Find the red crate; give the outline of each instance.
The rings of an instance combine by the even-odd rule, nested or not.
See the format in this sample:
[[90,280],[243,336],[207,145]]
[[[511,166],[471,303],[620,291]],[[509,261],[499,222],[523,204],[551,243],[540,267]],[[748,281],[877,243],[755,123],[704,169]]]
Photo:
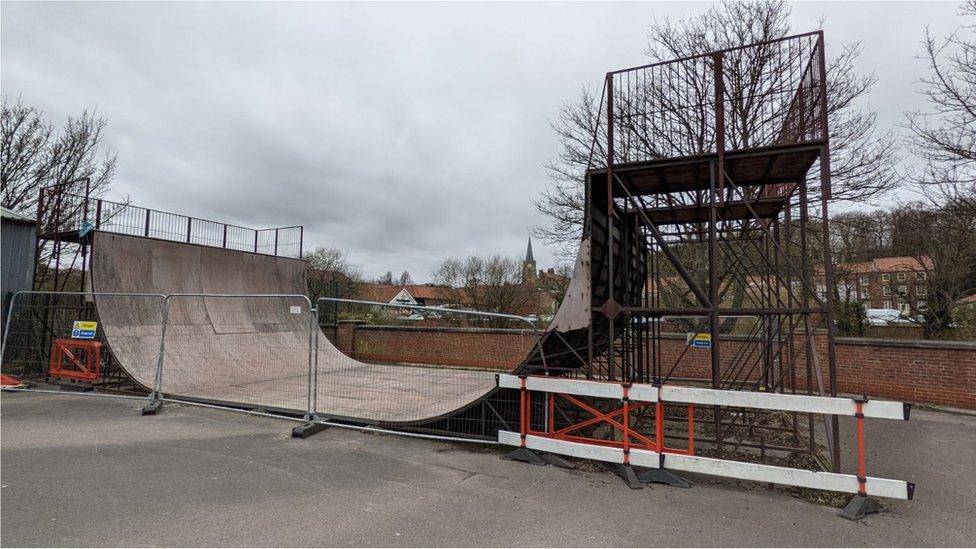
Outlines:
[[101,363],[101,342],[94,341],[67,339],[56,339],[53,344],[49,367],[49,376],[82,381],[94,382],[100,377]]

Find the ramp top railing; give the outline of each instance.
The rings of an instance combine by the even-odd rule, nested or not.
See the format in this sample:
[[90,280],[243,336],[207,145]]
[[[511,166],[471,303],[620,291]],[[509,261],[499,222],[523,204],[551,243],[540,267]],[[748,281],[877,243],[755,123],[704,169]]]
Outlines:
[[[826,89],[822,32],[818,31],[754,44],[643,65],[607,73],[597,132],[602,146],[611,146],[614,165],[707,155],[722,151],[735,151],[796,145],[826,140]],[[605,167],[607,150],[596,155],[597,167]]]
[[69,192],[62,186],[43,187],[38,201],[37,218],[39,237],[64,241],[77,241],[91,230],[165,240],[276,256],[302,258],[303,226],[296,226],[256,229],[137,206]]

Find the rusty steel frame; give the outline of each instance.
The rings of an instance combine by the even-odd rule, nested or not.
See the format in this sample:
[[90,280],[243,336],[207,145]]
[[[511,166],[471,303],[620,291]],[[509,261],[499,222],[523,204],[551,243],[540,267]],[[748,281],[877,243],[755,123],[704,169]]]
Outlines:
[[[830,195],[830,157],[823,32],[819,31],[736,48],[606,73],[599,112],[603,133],[598,126],[591,151],[591,168],[587,174],[584,240],[591,239],[591,298],[586,377],[611,381],[663,383],[671,374],[663,371],[662,341],[664,317],[703,317],[710,339],[708,384],[713,388],[731,390],[757,386],[767,391],[837,395],[837,385],[833,299],[833,276],[828,237],[828,202]],[[725,59],[730,55],[747,56],[787,51],[784,63],[800,61],[795,73],[762,75],[771,79],[770,92],[756,100],[773,103],[770,116],[779,127],[762,129],[773,142],[747,144],[736,132],[738,121],[726,111],[741,77]],[[636,149],[654,150],[653,135],[646,132],[648,120],[657,125],[669,115],[668,105],[697,111],[693,116],[711,123],[712,149],[678,155],[632,158]],[[807,187],[808,172],[818,162],[823,297],[818,295],[815,268],[811,263],[811,209],[815,198]],[[726,436],[739,420],[728,417],[730,411],[713,407],[710,416],[714,436],[697,441],[713,443],[720,455],[727,443],[740,447],[774,448],[762,441],[729,441]],[[705,214],[691,223],[657,223],[648,216],[648,199],[663,210],[690,203]],[[723,328],[723,318],[753,314],[759,318],[735,353],[725,349],[729,334]],[[700,85],[688,85],[672,75],[693,72],[696,68],[711,68],[712,100],[688,101]],[[707,273],[696,273],[675,250],[693,243],[707,245]],[[831,469],[840,470],[837,416],[828,416],[824,423]],[[827,386],[813,387],[822,362],[814,345],[814,330],[825,323]],[[686,286],[694,301],[680,305],[662,301],[662,287],[675,281]],[[707,185],[668,186],[669,170],[686,169],[698,183],[707,171]],[[756,304],[723,304],[723,283],[730,289],[735,282]],[[746,159],[766,163],[752,180],[742,182],[734,171]],[[813,414],[807,415],[805,440],[794,450],[818,452]],[[669,93],[658,107],[647,102],[649,80]],[[783,202],[773,215],[759,215],[754,206],[759,198]],[[746,214],[737,219],[722,218],[725,204],[737,204]],[[636,298],[627,292],[634,279],[646,280],[648,289]],[[642,171],[659,175],[661,182],[649,184],[630,175]],[[791,430],[800,438],[801,418],[793,413]],[[787,175],[774,181],[770,174],[775,167]],[[797,380],[801,362],[805,367],[805,384]],[[666,86],[652,81],[664,73],[668,79]],[[635,240],[642,252],[632,253]],[[727,137],[740,145],[730,148]],[[736,255],[733,241],[742,246]],[[596,152],[599,140],[604,153]],[[752,289],[750,281],[762,280]]]

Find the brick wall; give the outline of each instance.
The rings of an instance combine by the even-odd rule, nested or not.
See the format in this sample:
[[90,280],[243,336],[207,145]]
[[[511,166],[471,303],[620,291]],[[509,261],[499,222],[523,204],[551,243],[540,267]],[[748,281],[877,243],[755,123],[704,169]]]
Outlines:
[[859,393],[911,402],[928,403],[976,410],[976,344],[970,343],[839,338],[837,342],[838,368],[838,387],[841,392]]
[[869,326],[865,327],[865,337],[869,338],[884,339],[917,340],[923,338],[924,329],[920,326],[912,325],[895,325],[893,326]]
[[[976,343],[855,338],[838,338],[836,342],[838,371],[838,388],[841,393],[866,394],[875,397],[972,409],[976,409]],[[361,360],[383,362],[399,362],[510,370],[519,364],[535,343],[530,333],[519,330],[495,330],[452,328],[364,326],[344,323],[327,335],[344,353]],[[664,334],[661,349],[665,372],[675,365],[671,378],[690,379],[710,379],[710,352],[706,349],[686,348],[684,334]],[[722,354],[725,367],[738,352],[749,353],[743,339],[732,336],[723,342]],[[823,383],[827,383],[825,336],[816,334],[815,345],[822,367]],[[798,359],[797,383],[805,387],[805,359],[801,355]],[[757,380],[760,372],[741,371],[738,378]],[[797,340],[797,350],[802,349],[802,341]]]
[[489,330],[474,328],[394,326],[368,326],[342,323],[334,332],[326,334],[340,350],[356,359],[368,361],[430,364],[510,371],[525,358],[535,341],[531,333],[522,330],[502,329]]
[[[836,338],[838,392],[850,394],[866,394],[874,397],[971,409],[976,409],[976,343],[940,341],[875,339],[867,338]],[[710,354],[708,349],[687,349],[683,334],[666,334],[662,344],[662,355],[666,370],[677,363],[672,376],[680,378],[710,380]],[[727,367],[737,352],[749,352],[750,348],[742,349],[742,339],[723,340],[722,355],[723,371],[727,371]],[[827,385],[826,340],[824,334],[815,334],[814,344],[821,367],[823,383]],[[801,337],[796,342],[797,353],[797,386],[806,387],[806,364]],[[759,378],[759,371],[749,372],[747,367],[738,377],[754,381]],[[811,384],[815,389],[818,385],[815,373]]]

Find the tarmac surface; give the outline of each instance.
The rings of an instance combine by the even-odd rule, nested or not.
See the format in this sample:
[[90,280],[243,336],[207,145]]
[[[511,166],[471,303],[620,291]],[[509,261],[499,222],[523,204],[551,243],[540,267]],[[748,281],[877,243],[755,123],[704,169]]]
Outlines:
[[[784,491],[750,483],[691,477],[697,484],[690,491],[660,486],[632,492],[610,473],[540,467],[499,460],[500,449],[331,429],[304,440],[289,438],[293,422],[168,403],[159,417],[140,417],[141,401],[45,394],[3,393],[0,399],[0,546],[346,546],[350,545],[393,546],[966,546],[976,541],[976,416],[913,410],[911,422],[868,421],[868,474],[916,481],[915,501],[889,501],[889,510],[854,524],[835,516],[836,509],[801,500]],[[852,423],[842,424],[848,469],[852,466]]]

